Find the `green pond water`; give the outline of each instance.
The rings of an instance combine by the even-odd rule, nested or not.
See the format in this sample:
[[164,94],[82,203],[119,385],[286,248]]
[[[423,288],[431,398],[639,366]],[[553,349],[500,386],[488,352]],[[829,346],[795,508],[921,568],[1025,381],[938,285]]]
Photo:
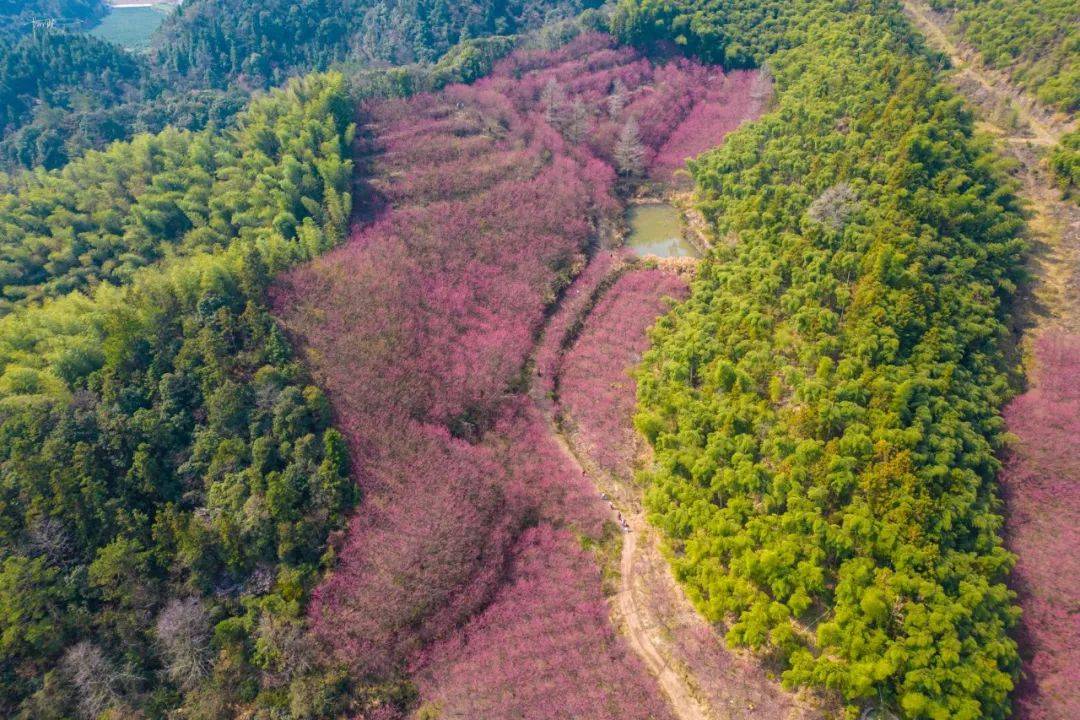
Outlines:
[[628,217],[630,228],[627,244],[640,256],[651,255],[661,257],[700,257],[698,250],[682,236],[682,227],[678,209],[662,202],[631,206]]

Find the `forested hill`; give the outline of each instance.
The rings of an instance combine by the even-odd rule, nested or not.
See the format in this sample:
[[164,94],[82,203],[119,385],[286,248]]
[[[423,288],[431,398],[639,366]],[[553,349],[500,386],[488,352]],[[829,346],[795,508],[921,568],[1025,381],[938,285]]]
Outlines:
[[966,41],[979,51],[984,62],[991,67],[1008,72],[1018,83],[1047,105],[1066,112],[1080,111],[1080,6],[1073,0],[1011,0],[1007,2],[982,2],[978,0],[930,0],[933,8],[951,14],[953,22]]
[[[37,172],[0,200],[6,289],[14,291],[0,324],[0,717],[27,719],[94,718],[275,716],[286,709],[302,719],[335,715],[346,688],[343,675],[319,663],[302,632],[302,604],[322,565],[328,537],[355,496],[340,435],[331,429],[327,400],[311,383],[262,301],[271,274],[324,250],[343,236],[350,205],[352,110],[341,75],[312,76],[255,100],[228,134],[169,131],[82,157],[60,173]],[[88,291],[56,298],[70,288]]]
[[216,86],[238,78],[245,83],[255,85],[273,84],[298,68],[323,68],[337,61],[351,60],[361,65],[434,61],[462,39],[493,34],[511,34],[538,27],[546,21],[575,14],[586,8],[600,6],[602,0],[472,0],[465,2],[446,0],[278,0],[254,3],[243,0],[189,0],[163,26],[156,50],[157,63],[185,77]]
[[8,41],[33,30],[35,21],[52,21],[55,25],[63,28],[78,29],[89,25],[106,13],[107,9],[103,0],[0,0],[0,39]]
[[[698,643],[722,627],[730,644],[759,651],[787,686],[841,697],[844,719],[1006,720],[1020,668],[996,474],[1006,438],[1000,408],[1010,395],[1007,327],[1027,248],[1013,181],[895,0],[619,0],[612,16],[594,0],[188,0],[164,26],[151,52],[139,57],[72,31],[101,11],[91,0],[0,0],[0,165],[26,168],[0,177],[0,716],[24,720],[360,718],[442,720],[455,714],[429,688],[458,688],[465,708],[490,674],[489,711],[458,717],[623,719],[623,706],[664,719],[631,693],[654,679],[628,662],[624,693],[607,678],[617,639],[600,583],[609,540],[587,472],[561,453],[524,390],[536,339],[561,298],[579,298],[550,347],[575,341],[620,255],[603,252],[648,156],[684,157],[681,129],[701,140],[706,119],[744,124],[690,164],[695,203],[714,247],[694,266],[691,294],[657,324],[637,375],[636,426],[655,451],[640,477],[650,520],[664,537],[674,574],[707,622]],[[298,269],[346,239],[355,192],[390,208],[329,259]],[[553,50],[576,23],[546,23],[585,10],[582,27],[601,24],[662,62],[598,35]],[[35,14],[58,14],[72,25],[51,29],[26,25]],[[730,74],[675,55],[761,71]],[[1056,93],[1053,73],[1036,62],[1031,76]],[[550,384],[568,403],[574,386],[553,372]],[[535,45],[509,34],[546,25]]]
[[[4,0],[8,13],[0,16],[0,27],[8,28],[0,47],[0,168],[59,167],[88,148],[102,148],[111,141],[128,139],[136,132],[159,132],[167,125],[193,130],[226,123],[242,107],[251,90],[279,85],[288,77],[342,63],[358,68],[436,61],[464,39],[521,32],[600,4],[600,0],[523,0],[462,3],[424,0],[393,2],[311,0],[250,3],[237,0],[189,0],[166,21],[155,40],[155,53],[136,57],[119,47],[75,31],[98,12],[89,0],[42,0],[29,6]],[[463,47],[450,62],[476,62],[485,51]],[[34,28],[28,19],[40,16],[66,18],[54,28]]]
[[[44,136],[39,132],[15,141],[6,136],[33,121],[36,113],[42,124],[60,120],[58,115],[80,110],[100,112],[146,93],[147,75],[144,63],[115,46],[80,33],[35,29],[0,52],[0,135],[5,135],[5,149],[26,166],[42,165],[53,167],[59,164],[65,138]],[[109,132],[102,140],[116,139]]]
[[59,167],[88,148],[101,148],[111,141],[128,139],[137,132],[160,132],[167,124],[186,129],[200,129],[211,123],[223,124],[246,103],[247,93],[236,88],[222,90],[178,89],[144,57],[134,56],[117,46],[76,31],[37,28],[0,48],[0,167]]
[[729,137],[723,147],[691,163],[702,210],[723,242],[702,265],[690,299],[657,327],[639,379],[639,426],[656,449],[656,468],[645,475],[652,518],[669,537],[676,570],[700,608],[714,622],[728,622],[728,641],[765,651],[785,666],[785,682],[837,690],[849,703],[849,717],[879,709],[907,718],[1007,718],[1019,660],[1009,629],[1018,615],[1005,581],[1013,560],[1001,545],[996,453],[1004,443],[1000,407],[1009,395],[1001,350],[1009,302],[1022,268],[1021,216],[1010,186],[986,142],[975,135],[972,116],[939,80],[937,59],[927,53],[894,0],[737,2],[624,0],[616,26],[638,43],[674,42],[692,49],[725,48],[724,55],[763,57],[777,78],[777,108]]

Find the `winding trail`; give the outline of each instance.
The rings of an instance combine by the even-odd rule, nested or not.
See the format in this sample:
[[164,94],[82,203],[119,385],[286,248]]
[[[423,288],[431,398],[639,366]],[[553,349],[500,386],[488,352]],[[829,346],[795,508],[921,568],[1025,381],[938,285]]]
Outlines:
[[[998,125],[993,126],[1003,134],[1003,139],[1011,143],[1028,143],[1041,146],[1054,146],[1062,135],[1076,128],[1076,119],[1064,119],[1044,107],[1023,90],[1015,86],[1003,72],[986,67],[977,52],[953,39],[947,24],[948,20],[919,0],[903,0],[904,9],[909,18],[923,33],[933,48],[948,56],[955,69],[955,80],[961,92],[976,105],[986,110],[986,97],[1005,103],[1016,111],[1021,132]],[[972,85],[979,90],[972,93]]]
[[[619,559],[618,586],[611,599],[614,622],[633,651],[657,681],[677,720],[805,720],[827,716],[814,706],[821,700],[807,695],[797,696],[782,689],[748,653],[728,650],[714,629],[697,611],[676,580],[663,553],[659,535],[646,520],[640,490],[631,477],[620,477],[599,467],[575,441],[574,434],[567,429],[557,389],[564,356],[575,346],[576,338],[567,339],[567,328],[583,326],[599,300],[622,274],[637,267],[632,259],[623,257],[610,265],[594,268],[600,273],[583,272],[564,298],[537,341],[537,346],[561,347],[556,362],[542,369],[534,368],[530,394],[546,420],[552,437],[577,470],[589,479],[610,504],[611,520],[627,522],[628,532],[623,532]],[[544,392],[544,375],[555,383]]]
[[[1001,153],[1016,160],[1015,176],[1020,185],[1019,194],[1026,201],[1030,215],[1028,225],[1031,248],[1028,264],[1033,277],[1030,287],[1023,289],[1017,303],[1016,331],[1026,345],[1039,332],[1050,329],[1080,332],[1080,209],[1073,203],[1062,200],[1044,163],[1041,151],[1057,144],[1063,135],[1077,128],[1077,119],[1054,114],[1009,80],[1005,74],[984,66],[977,53],[952,38],[946,18],[936,13],[919,0],[904,0],[904,8],[909,18],[925,35],[931,46],[949,57],[954,67],[952,81],[957,90],[976,107],[982,120],[979,127],[998,139]],[[1004,106],[1015,110],[1017,121],[1013,127],[1001,122],[996,110]]]
[[[595,465],[562,422],[557,390],[552,397],[539,397],[534,383],[534,399],[546,418],[553,438],[571,461],[610,500],[612,519],[625,519],[630,531],[622,535],[618,588],[612,599],[614,617],[629,645],[656,679],[678,720],[797,719],[832,717],[838,712],[828,699],[790,695],[769,679],[755,660],[724,648],[714,629],[697,611],[674,578],[655,530],[646,522],[640,491],[631,478],[615,477]],[[1055,116],[1008,82],[1003,74],[980,65],[977,55],[950,38],[943,18],[916,0],[903,0],[907,15],[926,35],[931,45],[950,58],[955,68],[951,76],[959,91],[980,108],[984,120],[979,127],[998,138],[1003,153],[1017,159],[1016,178],[1030,211],[1029,228],[1032,250],[1029,261],[1035,280],[1018,302],[1016,334],[1027,340],[1048,327],[1080,328],[1080,216],[1075,206],[1061,201],[1042,162],[1041,151],[1054,145],[1077,124]],[[713,645],[712,651],[723,658],[712,667],[689,662],[686,648],[679,645],[687,636],[672,631],[674,627],[691,628]],[[1003,107],[1015,110],[1015,121],[1008,124],[993,122]],[[590,304],[576,309],[580,322],[589,316]],[[578,290],[585,293],[604,292],[599,280],[596,285]],[[562,342],[563,338],[541,337],[538,343]]]
[[[542,412],[551,436],[572,465],[610,499],[612,521],[626,520],[631,531],[623,533],[619,561],[619,585],[614,597],[616,622],[624,628],[624,635],[630,647],[656,679],[677,720],[719,720],[703,703],[694,683],[685,672],[678,672],[662,649],[656,631],[660,624],[641,600],[641,583],[635,593],[635,560],[643,549],[637,538],[648,530],[639,502],[632,493],[593,466],[573,445],[560,423],[557,387],[562,354],[571,343],[566,340],[571,327],[588,317],[596,301],[606,290],[606,286],[627,270],[632,261],[622,256],[601,267],[594,256],[589,263],[598,273],[582,272],[560,300],[556,312],[550,316],[536,343],[533,362],[545,344],[558,349],[551,365],[543,370],[534,367],[530,391],[533,401]],[[544,391],[545,384],[540,381],[545,370],[549,375],[548,395]]]
[[[680,720],[714,720],[720,717],[709,710],[701,698],[696,683],[685,668],[677,668],[663,648],[658,632],[661,624],[643,601],[642,594],[648,591],[644,584],[636,582],[636,566],[640,553],[647,553],[653,550],[649,529],[640,507],[634,508],[628,504],[626,494],[608,483],[598,482],[598,474],[583,467],[583,463],[553,419],[548,417],[551,433],[565,454],[599,487],[613,499],[612,519],[624,518],[631,530],[623,534],[619,570],[619,588],[614,598],[618,621],[623,625],[627,642],[657,680],[675,715]],[[645,541],[640,547],[637,540],[644,536]]]

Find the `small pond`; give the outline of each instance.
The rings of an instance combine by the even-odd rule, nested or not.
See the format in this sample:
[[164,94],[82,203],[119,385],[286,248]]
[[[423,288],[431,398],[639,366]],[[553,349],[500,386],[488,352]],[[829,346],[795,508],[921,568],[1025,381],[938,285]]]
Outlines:
[[664,203],[650,203],[632,206],[628,215],[630,230],[626,244],[640,256],[651,255],[661,257],[701,257],[700,252],[682,236],[682,224],[678,210],[671,205]]

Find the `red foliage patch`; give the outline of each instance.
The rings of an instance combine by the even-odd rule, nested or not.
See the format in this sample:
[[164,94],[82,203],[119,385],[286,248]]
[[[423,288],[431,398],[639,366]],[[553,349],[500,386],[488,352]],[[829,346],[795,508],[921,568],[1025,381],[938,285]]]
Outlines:
[[378,675],[390,672],[405,658],[415,667],[417,652],[433,639],[445,636],[489,602],[502,583],[513,554],[511,546],[525,528],[538,522],[568,524],[585,535],[599,536],[603,519],[602,505],[596,503],[593,490],[552,442],[542,421],[525,399],[518,398],[507,404],[483,442],[476,445],[450,436],[444,429],[410,422],[397,428],[397,440],[376,463],[370,463],[369,495],[362,512],[354,516],[338,570],[316,590],[313,602],[317,631],[359,672]]
[[433,647],[430,662],[420,681],[421,695],[440,708],[446,717],[477,718],[588,718],[592,720],[665,720],[672,716],[651,686],[644,668],[615,635],[608,620],[609,609],[599,590],[600,577],[592,560],[567,532],[540,526],[525,533],[518,542],[506,584],[489,607],[452,638]]
[[[371,103],[363,108],[374,170],[371,185],[387,206],[378,219],[356,230],[348,244],[282,278],[273,293],[276,311],[300,342],[333,402],[339,428],[347,434],[364,497],[331,577],[315,591],[310,610],[314,630],[340,659],[361,674],[378,676],[404,669],[419,674],[430,660],[425,691],[452,704],[471,694],[494,707],[518,707],[506,694],[537,698],[547,693],[585,717],[662,717],[654,684],[611,634],[595,564],[571,540],[573,533],[598,536],[604,511],[591,488],[569,464],[523,393],[522,373],[549,306],[583,266],[597,227],[620,212],[609,158],[618,129],[632,113],[642,113],[642,135],[654,153],[722,74],[685,61],[658,69],[601,36],[587,36],[554,53],[521,53],[506,60],[484,81],[406,100]],[[563,662],[557,673],[534,670],[511,678],[490,672],[495,642],[509,642],[508,634],[560,646],[536,650],[527,663]],[[527,717],[566,717],[569,713],[541,703]],[[628,93],[626,105],[607,102],[615,87]],[[503,625],[497,631],[485,625],[497,617]]]
[[625,247],[614,250],[601,251],[575,279],[565,292],[557,309],[546,325],[544,341],[538,344],[534,358],[534,373],[532,381],[532,393],[534,400],[547,410],[553,412],[551,403],[554,398],[556,380],[559,373],[565,344],[572,334],[574,324],[580,321],[583,312],[589,310],[588,305],[601,284],[626,262],[632,258],[632,254]]
[[675,171],[683,168],[687,160],[721,144],[725,136],[747,120],[758,116],[763,111],[768,90],[758,71],[733,71],[724,77],[722,83],[706,83],[707,93],[675,128],[659,150],[653,164],[651,175],[656,180],[671,181]]
[[656,269],[631,271],[625,274],[604,294],[589,317],[577,341],[563,359],[558,394],[569,426],[579,444],[602,469],[623,477],[629,476],[635,452],[636,435],[631,422],[636,402],[635,384],[631,375],[648,344],[646,332],[668,308],[665,298],[682,299],[688,291],[685,281],[672,273]]
[[1023,676],[1016,698],[1016,715],[1024,720],[1061,720],[1080,717],[1080,581],[1080,378],[1080,336],[1047,334],[1036,340],[1035,355],[1038,369],[1031,389],[1011,402],[1004,413],[1009,430],[1021,440],[1007,456],[1001,477],[1007,506],[1007,535],[1009,547],[1019,558],[1012,578],[1023,608],[1020,644],[1024,661]]
[[388,449],[385,457],[369,466],[380,491],[370,493],[363,511],[354,517],[339,569],[314,593],[313,610],[317,632],[363,674],[386,674],[430,640],[448,632],[489,600],[499,585],[513,538],[519,529],[512,526],[520,498],[506,495],[506,469],[489,449],[454,440],[434,427],[399,427],[399,445]]

